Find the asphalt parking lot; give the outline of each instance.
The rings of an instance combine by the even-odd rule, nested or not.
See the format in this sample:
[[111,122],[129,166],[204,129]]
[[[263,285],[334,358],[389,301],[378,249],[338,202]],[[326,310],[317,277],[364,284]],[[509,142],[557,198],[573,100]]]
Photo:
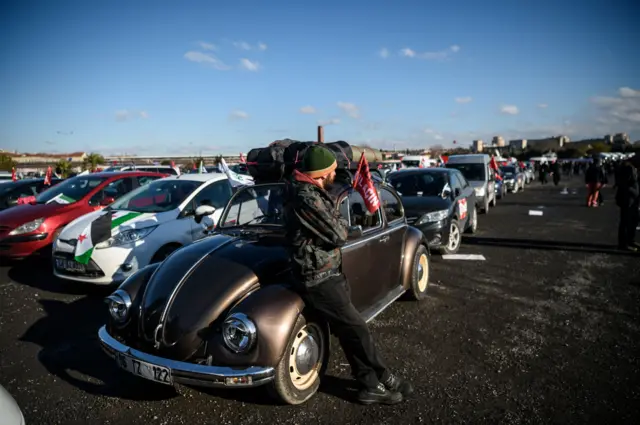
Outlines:
[[[565,195],[560,193],[562,187],[529,185],[523,193],[510,194],[486,215],[479,216],[479,233],[465,238],[460,253],[482,254],[487,261],[445,260],[436,256],[432,259],[430,297],[422,303],[400,300],[370,324],[380,347],[392,370],[412,380],[417,389],[412,399],[394,407],[364,407],[351,402],[349,369],[338,347],[333,350],[331,364],[320,393],[302,406],[273,406],[262,390],[240,391],[205,390],[181,387],[176,391],[125,375],[99,350],[95,333],[107,314],[102,299],[108,292],[55,281],[46,262],[26,261],[0,268],[0,382],[17,400],[28,424],[235,424],[268,423],[279,424],[522,423],[639,423],[640,413],[640,255],[616,252],[617,209],[611,201],[596,210],[584,207],[584,191],[576,178]],[[530,210],[542,211],[542,217],[529,215]],[[608,201],[613,199],[611,189],[604,190]]]

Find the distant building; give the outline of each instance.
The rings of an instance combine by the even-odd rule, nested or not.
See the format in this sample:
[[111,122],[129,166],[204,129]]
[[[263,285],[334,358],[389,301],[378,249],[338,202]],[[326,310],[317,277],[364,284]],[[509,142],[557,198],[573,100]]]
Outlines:
[[505,139],[501,136],[494,136],[492,140],[492,145],[495,146],[500,147],[504,147],[505,145]]
[[630,144],[630,139],[627,133],[618,133],[613,136],[613,144],[621,144],[623,145]]
[[40,164],[47,163],[52,164],[61,160],[69,161],[74,164],[82,163],[87,156],[85,152],[62,153],[58,154],[38,153],[10,153],[8,152],[4,154],[13,159],[17,164],[22,165]]
[[527,140],[525,139],[516,139],[518,140],[513,140],[509,141],[509,147],[514,150],[525,150],[527,147]]
[[561,149],[565,144],[570,143],[570,139],[566,136],[562,135],[543,139],[527,139],[527,146],[531,149],[535,149],[544,151],[555,150]]
[[481,140],[474,140],[472,143],[472,151],[476,153],[480,153],[483,152],[484,148],[484,142]]
[[604,142],[608,144],[612,144],[613,142],[613,136],[609,135],[605,135],[604,138]]

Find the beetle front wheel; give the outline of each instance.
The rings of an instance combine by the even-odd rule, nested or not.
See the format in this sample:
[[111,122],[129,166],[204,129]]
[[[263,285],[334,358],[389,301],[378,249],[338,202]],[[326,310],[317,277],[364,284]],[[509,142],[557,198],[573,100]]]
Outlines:
[[324,327],[318,322],[300,315],[292,332],[284,353],[275,371],[275,378],[269,387],[269,392],[284,403],[294,405],[303,403],[312,397],[317,391],[320,385],[320,379],[328,363],[329,347],[329,337]]

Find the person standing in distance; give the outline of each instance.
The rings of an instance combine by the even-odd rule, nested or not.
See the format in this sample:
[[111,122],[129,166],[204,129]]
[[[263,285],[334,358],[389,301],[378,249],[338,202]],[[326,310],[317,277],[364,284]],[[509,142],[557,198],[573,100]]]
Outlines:
[[637,169],[629,161],[625,161],[618,169],[615,177],[616,183],[616,203],[620,210],[620,217],[618,233],[618,245],[619,249],[637,252],[640,245],[635,242],[635,234],[639,219],[640,197],[639,178]]
[[341,246],[346,243],[348,235],[348,225],[337,210],[336,200],[327,192],[335,180],[337,164],[334,154],[329,150],[319,145],[312,145],[304,154],[299,171],[295,169],[287,184],[285,199],[284,216],[291,253],[294,278],[299,291],[306,305],[310,307],[329,323],[330,328],[339,340],[354,376],[361,387],[357,397],[359,402],[366,404],[397,404],[414,391],[411,384],[390,373],[375,345],[369,329],[350,299],[350,287],[345,275],[341,272],[342,260]]

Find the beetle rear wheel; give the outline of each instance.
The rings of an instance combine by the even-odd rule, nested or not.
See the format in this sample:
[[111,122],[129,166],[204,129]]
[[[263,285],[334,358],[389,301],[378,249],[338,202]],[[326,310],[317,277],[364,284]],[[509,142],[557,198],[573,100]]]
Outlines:
[[412,299],[417,300],[421,300],[426,298],[430,274],[430,265],[428,252],[424,245],[420,245],[414,255],[410,287],[408,292]]
[[316,393],[320,385],[320,378],[326,368],[329,351],[328,334],[320,323],[300,315],[287,344],[286,350],[275,371],[275,377],[268,390],[271,394],[285,403],[294,405],[304,403]]

